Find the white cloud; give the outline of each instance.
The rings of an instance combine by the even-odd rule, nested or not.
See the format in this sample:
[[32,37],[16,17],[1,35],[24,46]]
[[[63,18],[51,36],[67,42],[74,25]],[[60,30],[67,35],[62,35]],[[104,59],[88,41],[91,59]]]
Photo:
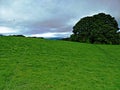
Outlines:
[[51,38],[58,37],[66,37],[72,33],[68,32],[60,32],[62,33],[56,32],[47,32],[49,33],[37,34],[29,35],[27,36],[34,37],[39,37],[50,38],[53,37]]
[[3,34],[7,34],[14,33],[18,33],[20,31],[9,27],[0,26],[0,33]]
[[56,36],[55,33],[44,33],[42,34],[34,34],[29,36],[34,37],[46,37],[44,38],[55,37]]

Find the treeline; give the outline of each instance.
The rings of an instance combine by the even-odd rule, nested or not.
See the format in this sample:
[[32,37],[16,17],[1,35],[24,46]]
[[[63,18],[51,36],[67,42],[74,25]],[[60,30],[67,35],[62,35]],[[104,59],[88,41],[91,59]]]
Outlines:
[[[17,37],[26,37],[23,35],[8,35],[6,36]],[[0,34],[0,36],[5,36],[7,35]]]
[[1,38],[2,36],[11,37],[19,37],[32,38],[36,38],[45,39],[42,37],[27,37],[23,35],[9,35],[5,36],[7,35],[0,34]]

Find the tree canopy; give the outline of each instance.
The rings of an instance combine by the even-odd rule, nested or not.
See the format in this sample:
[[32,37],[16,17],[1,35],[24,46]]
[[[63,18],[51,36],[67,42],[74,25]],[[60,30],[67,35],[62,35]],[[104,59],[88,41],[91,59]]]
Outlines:
[[111,44],[120,44],[120,33],[116,31],[118,31],[119,30],[117,20],[116,22],[115,18],[108,14],[102,13],[98,13],[100,14],[95,14],[97,15],[82,18],[81,20],[77,22],[73,28],[73,33],[70,38],[73,41],[83,42],[94,43]]

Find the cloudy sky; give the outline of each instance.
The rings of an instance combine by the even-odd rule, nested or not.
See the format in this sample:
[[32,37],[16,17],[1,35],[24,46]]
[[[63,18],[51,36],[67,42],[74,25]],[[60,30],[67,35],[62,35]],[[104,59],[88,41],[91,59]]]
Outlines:
[[65,37],[69,36],[72,32],[72,28],[75,24],[77,22],[83,17],[93,15],[102,12],[109,14],[110,14],[114,17],[115,17],[119,24],[119,28],[120,26],[120,0],[0,0],[0,34],[21,34],[29,36],[48,37]]

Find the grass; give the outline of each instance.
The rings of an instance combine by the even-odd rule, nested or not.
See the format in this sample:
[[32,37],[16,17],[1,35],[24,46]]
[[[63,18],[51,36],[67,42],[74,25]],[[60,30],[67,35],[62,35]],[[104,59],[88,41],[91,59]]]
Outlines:
[[57,41],[47,40],[35,38],[13,37],[0,37],[0,90],[120,90],[120,45],[96,45],[79,43],[62,41]]

